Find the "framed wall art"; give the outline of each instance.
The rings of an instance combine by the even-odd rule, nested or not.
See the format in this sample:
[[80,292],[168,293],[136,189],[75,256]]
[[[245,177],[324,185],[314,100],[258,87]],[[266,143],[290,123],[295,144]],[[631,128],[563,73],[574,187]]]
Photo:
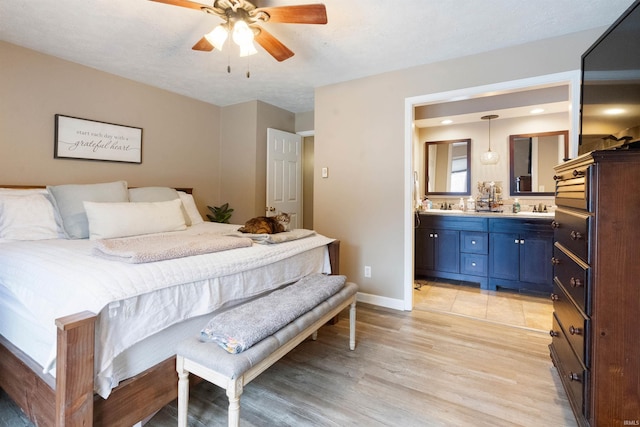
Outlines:
[[54,158],[62,158],[105,161],[133,163],[141,164],[142,160],[142,128],[121,125],[55,114],[55,123]]

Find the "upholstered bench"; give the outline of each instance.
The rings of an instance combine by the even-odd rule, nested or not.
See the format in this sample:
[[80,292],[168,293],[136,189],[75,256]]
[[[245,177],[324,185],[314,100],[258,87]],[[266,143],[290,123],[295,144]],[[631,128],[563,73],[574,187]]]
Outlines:
[[355,350],[355,313],[357,285],[347,281],[342,289],[283,327],[276,332],[243,351],[235,354],[229,352],[215,342],[204,342],[198,337],[189,338],[178,345],[176,368],[178,375],[178,427],[186,427],[189,395],[189,373],[192,373],[226,390],[229,401],[228,418],[228,426],[238,426],[240,417],[240,397],[243,391],[243,387],[290,351],[310,335],[315,341],[318,329],[350,305],[350,349]]

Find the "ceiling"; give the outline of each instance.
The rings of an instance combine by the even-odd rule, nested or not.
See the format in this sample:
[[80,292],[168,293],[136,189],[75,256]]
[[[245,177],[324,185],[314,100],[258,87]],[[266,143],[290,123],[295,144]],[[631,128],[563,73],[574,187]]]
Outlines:
[[[220,18],[194,10],[143,0],[0,0],[0,40],[220,106],[230,105],[253,100],[260,100],[295,113],[312,111],[314,107],[314,89],[325,85],[520,44],[611,24],[632,4],[633,0],[481,0],[317,0],[327,5],[328,25],[310,25],[265,23],[264,27],[295,52],[295,57],[279,63],[258,46],[258,54],[248,58],[238,58],[237,53],[192,51],[191,46],[220,22]],[[312,3],[316,0],[255,0],[257,6],[275,6]]]

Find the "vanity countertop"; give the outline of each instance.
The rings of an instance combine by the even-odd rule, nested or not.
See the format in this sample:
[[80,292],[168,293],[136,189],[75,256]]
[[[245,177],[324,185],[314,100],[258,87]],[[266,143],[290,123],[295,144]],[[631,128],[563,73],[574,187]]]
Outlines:
[[554,218],[554,212],[524,212],[514,213],[506,211],[502,212],[486,212],[465,211],[453,209],[451,210],[431,209],[429,210],[419,211],[420,214],[427,215],[469,216],[478,217],[503,218]]

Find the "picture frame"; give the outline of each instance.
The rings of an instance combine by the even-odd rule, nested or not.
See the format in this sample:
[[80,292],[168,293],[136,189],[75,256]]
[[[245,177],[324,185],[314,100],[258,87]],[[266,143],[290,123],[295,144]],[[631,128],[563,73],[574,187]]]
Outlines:
[[116,124],[57,114],[55,114],[54,159],[73,159],[131,163],[142,164],[142,128]]

